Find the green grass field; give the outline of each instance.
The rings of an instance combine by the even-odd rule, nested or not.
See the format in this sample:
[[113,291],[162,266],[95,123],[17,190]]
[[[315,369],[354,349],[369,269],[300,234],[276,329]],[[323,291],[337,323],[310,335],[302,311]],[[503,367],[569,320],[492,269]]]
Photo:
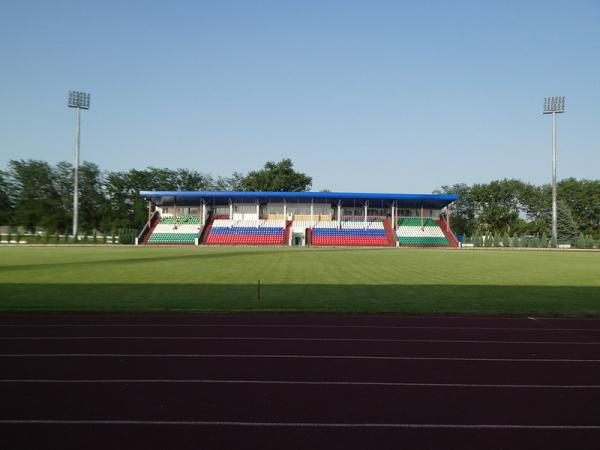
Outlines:
[[[437,313],[600,315],[600,253],[533,251],[458,251],[423,249],[341,249],[229,248],[29,247],[0,247],[0,311],[291,311]],[[257,280],[261,281],[261,299],[257,298]]]

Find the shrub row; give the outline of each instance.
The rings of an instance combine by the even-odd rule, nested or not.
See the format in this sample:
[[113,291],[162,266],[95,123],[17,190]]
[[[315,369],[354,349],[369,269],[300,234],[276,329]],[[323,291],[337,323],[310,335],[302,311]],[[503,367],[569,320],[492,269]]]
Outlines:
[[[510,247],[533,248],[550,248],[557,247],[557,243],[555,242],[545,234],[539,235],[526,235],[520,236],[517,234],[510,236],[507,232],[502,236],[498,233],[491,235],[479,235],[477,232],[475,235],[465,238],[464,243],[471,244],[476,247]],[[570,243],[572,247],[589,249],[596,248],[600,248],[600,242],[595,241],[590,234],[586,236],[581,233],[575,242]]]
[[99,237],[95,231],[91,236],[86,235],[74,237],[67,235],[61,235],[57,232],[53,234],[47,233],[37,233],[33,235],[28,234],[24,235],[17,232],[9,232],[4,234],[0,233],[0,242],[4,241],[11,242],[23,242],[39,244],[72,244],[76,243],[81,244],[119,244],[129,245],[134,244],[137,236],[136,230],[128,228],[111,232],[111,235],[106,234]]

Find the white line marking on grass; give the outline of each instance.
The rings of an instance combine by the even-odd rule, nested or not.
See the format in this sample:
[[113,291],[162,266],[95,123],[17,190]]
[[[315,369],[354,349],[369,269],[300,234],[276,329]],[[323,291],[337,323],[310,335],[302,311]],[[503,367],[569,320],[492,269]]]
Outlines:
[[186,323],[182,324],[175,323],[169,324],[77,324],[10,324],[0,324],[0,327],[26,328],[29,327],[35,328],[70,327],[88,327],[92,328],[101,327],[186,327],[213,328],[301,328],[362,329],[414,329],[418,330],[422,329],[457,330],[480,330],[503,331],[550,331],[573,332],[587,331],[592,332],[600,332],[600,328],[543,328],[537,327],[533,328],[529,327],[481,327],[459,326],[388,326],[366,325],[311,325],[289,324],[190,324]]
[[402,343],[446,343],[469,344],[504,344],[527,345],[533,344],[546,345],[600,345],[600,342],[562,341],[518,341],[496,340],[461,340],[439,339],[396,339],[374,338],[329,338],[325,337],[321,338],[299,337],[245,337],[241,336],[237,337],[205,336],[28,336],[6,337],[0,336],[0,341],[39,341],[48,340],[52,341],[63,340],[171,340],[228,341],[291,341],[346,342],[379,342]]
[[345,386],[369,386],[392,387],[431,387],[454,388],[487,388],[510,389],[600,389],[600,385],[553,385],[531,384],[483,384],[461,383],[428,383],[394,382],[352,381],[313,381],[283,380],[231,380],[209,379],[0,379],[0,384],[126,384],[247,384],[272,385]]
[[225,426],[248,427],[280,427],[303,428],[395,428],[418,429],[497,429],[554,430],[581,430],[600,431],[600,425],[532,425],[510,424],[433,424],[411,423],[332,423],[310,422],[261,422],[239,421],[211,421],[157,420],[61,420],[39,419],[2,419],[0,424],[7,424],[11,425],[22,424],[67,425],[163,425],[171,426],[175,425],[184,426]]
[[33,353],[29,354],[0,354],[0,358],[97,358],[219,358],[274,359],[321,359],[344,360],[399,360],[410,361],[414,360],[431,361],[466,361],[475,362],[479,361],[488,362],[533,362],[537,363],[541,362],[554,363],[600,363],[600,359],[571,359],[557,358],[553,359],[545,358],[486,358],[464,357],[426,357],[404,356],[372,356],[350,355],[292,355],[246,354],[133,354],[121,353],[117,354],[113,353]]

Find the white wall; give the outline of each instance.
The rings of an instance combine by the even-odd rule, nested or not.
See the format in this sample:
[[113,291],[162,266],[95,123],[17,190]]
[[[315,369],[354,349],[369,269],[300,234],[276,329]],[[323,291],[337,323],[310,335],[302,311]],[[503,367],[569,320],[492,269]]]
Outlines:
[[233,203],[233,220],[258,220],[259,218],[257,212],[257,205],[253,203]]
[[[311,203],[305,203],[287,202],[287,211],[288,215],[294,214],[305,215],[311,215]],[[313,206],[313,213],[316,215],[328,215],[332,213],[332,208],[330,204],[316,203]],[[268,203],[266,208],[267,214],[283,214],[283,203]]]

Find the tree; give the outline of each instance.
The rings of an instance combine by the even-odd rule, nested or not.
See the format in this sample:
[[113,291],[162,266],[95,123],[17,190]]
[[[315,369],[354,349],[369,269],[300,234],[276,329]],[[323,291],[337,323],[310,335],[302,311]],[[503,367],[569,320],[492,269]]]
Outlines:
[[480,238],[479,233],[476,229],[475,232],[475,233],[472,238],[472,243],[474,247],[480,247]]
[[79,172],[80,179],[79,184],[79,195],[80,201],[79,214],[80,228],[86,235],[100,228],[105,226],[107,217],[110,211],[110,205],[103,191],[103,176],[97,165],[89,162],[84,162],[81,166]]
[[124,172],[111,172],[106,175],[104,186],[110,201],[110,207],[108,217],[111,221],[102,223],[102,229],[115,228],[126,228],[130,227],[139,228],[147,219],[147,202],[138,194],[142,190],[176,190],[177,186],[173,174],[165,170],[152,168],[143,171],[135,170]]
[[545,232],[544,232],[541,237],[540,240],[540,245],[538,245],[542,248],[547,248],[549,243],[548,240],[548,238]]
[[557,202],[557,227],[558,243],[573,243],[577,238],[577,225],[576,225],[569,207],[562,199]]
[[593,239],[591,235],[586,236],[585,247],[587,249],[591,249],[594,247],[594,243]]
[[522,244],[520,244],[520,240],[519,235],[515,233],[512,238],[511,241],[511,246],[514,247],[518,247]]
[[514,231],[522,225],[523,220],[520,216],[521,212],[521,192],[525,190],[528,185],[518,180],[505,179],[485,184],[476,184],[469,186],[464,183],[444,186],[434,193],[455,194],[459,197],[454,206],[453,229],[459,233],[472,233],[476,227],[490,234],[497,232]]
[[[458,184],[442,186],[440,190],[433,191],[434,193],[451,194],[455,194],[459,197],[454,203],[452,211],[452,228],[455,233],[460,234],[469,234],[480,237],[475,223],[477,215],[476,206],[475,202],[471,194],[471,187],[463,183]],[[478,239],[474,239],[474,245],[479,247],[477,240]]]
[[53,231],[63,227],[67,216],[61,205],[61,199],[55,185],[55,174],[47,162],[33,160],[10,160],[9,169],[10,182],[14,199],[14,212],[12,216],[11,224],[24,226],[28,231],[34,232],[38,225]]
[[12,215],[13,204],[12,203],[11,186],[8,179],[8,174],[5,172],[0,170],[0,225],[6,225],[10,223],[10,219]]
[[243,189],[242,183],[244,179],[244,175],[238,172],[234,172],[230,177],[217,177],[217,179],[213,181],[210,190],[219,191],[242,191]]
[[525,219],[521,225],[521,231],[528,234],[537,234],[550,231],[550,225],[548,221],[550,216],[549,206],[551,205],[551,191],[550,186],[545,185],[541,186],[536,186],[529,184],[523,183],[519,188],[517,195],[519,199],[520,209],[520,213]]
[[284,159],[278,162],[268,161],[261,170],[249,172],[241,182],[241,188],[245,191],[268,191],[279,192],[283,191],[296,192],[308,191],[312,184],[312,178],[305,174],[294,170],[292,159]]
[[508,232],[505,231],[505,232],[502,239],[502,246],[505,247],[505,248],[510,246],[510,240]]
[[490,233],[486,233],[485,237],[484,246],[487,247],[492,247],[493,245],[493,237]]
[[150,167],[144,170],[132,170],[125,172],[110,172],[104,177],[103,187],[108,199],[107,212],[102,216],[106,218],[99,228],[103,231],[113,228],[122,229],[132,228],[137,229],[147,220],[147,201],[138,195],[141,190],[173,191],[180,190],[221,190],[233,188],[237,188],[241,179],[241,174],[235,172],[230,178],[220,177],[216,180],[209,175],[186,169],[170,169]]
[[[487,233],[498,231],[516,232],[528,235],[551,234],[551,185],[536,186],[516,180],[501,180],[483,184],[475,184],[471,186],[464,184],[456,184],[443,187],[435,193],[455,193],[460,197],[455,203],[453,228],[458,232],[473,233],[475,228],[479,228]],[[562,202],[570,209],[572,218],[577,228],[585,233],[600,237],[600,180],[578,180],[570,178],[562,181],[558,184],[558,195]],[[566,236],[565,241],[570,240]]]
[[575,243],[575,246],[578,248],[585,248],[586,242],[586,241],[585,237],[583,233],[580,233],[578,238]]
[[598,233],[600,230],[600,180],[578,180],[574,178],[569,178],[559,182],[557,188],[559,198],[567,205],[571,212],[573,219],[577,226],[577,228],[585,233]]
[[[73,206],[74,170],[72,165],[67,162],[63,161],[58,163],[52,168],[53,178],[53,182],[57,195],[58,206],[61,210],[61,214],[57,224],[56,228],[63,232],[65,235],[72,231]],[[83,200],[80,188],[79,194],[80,216],[79,222],[81,225],[81,205]]]
[[500,234],[497,230],[494,235],[493,242],[494,247],[500,247],[501,239]]
[[515,228],[519,215],[519,205],[516,193],[521,182],[517,180],[502,180],[498,181],[494,181],[488,184],[475,184],[471,190],[471,195],[476,207],[477,217],[476,221],[482,228],[487,230],[490,234],[502,231],[509,231]]

